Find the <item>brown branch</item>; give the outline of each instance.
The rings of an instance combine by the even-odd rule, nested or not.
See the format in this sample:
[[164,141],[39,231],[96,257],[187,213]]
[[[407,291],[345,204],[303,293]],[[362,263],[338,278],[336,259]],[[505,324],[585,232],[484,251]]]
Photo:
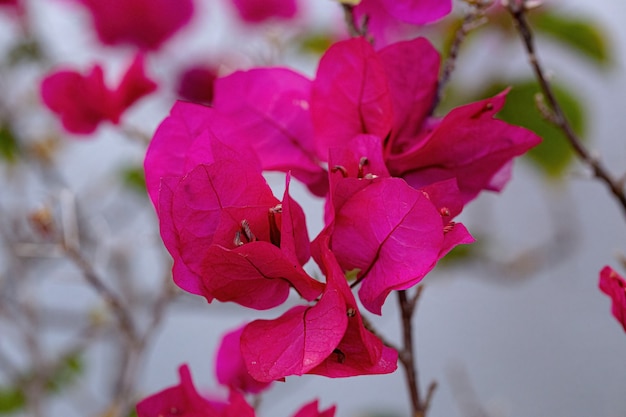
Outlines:
[[113,311],[117,318],[121,329],[129,338],[134,344],[137,338],[133,322],[127,310],[115,293],[106,286],[103,281],[98,275],[92,266],[85,258],[81,252],[75,248],[71,246],[64,245],[64,250],[67,256],[81,271],[85,279],[90,285]]
[[574,131],[554,93],[550,83],[536,53],[533,33],[526,18],[526,13],[529,7],[527,0],[511,0],[506,6],[513,19],[517,30],[524,45],[528,59],[543,94],[552,113],[550,121],[558,127],[565,135],[570,145],[581,160],[592,169],[594,176],[606,185],[614,196],[626,217],[626,195],[620,181],[613,176],[598,158],[594,157]]
[[[366,15],[361,23],[358,22],[354,13],[354,6],[346,3],[341,3],[342,7],[344,11],[344,16],[347,28],[349,33],[351,37],[357,37],[362,36],[368,39],[367,33],[368,33],[367,26],[368,22],[368,18]],[[368,40],[371,42],[369,38]]]
[[406,290],[398,291],[398,299],[401,312],[401,316],[403,333],[403,348],[399,352],[399,360],[405,371],[405,375],[411,403],[412,411],[412,417],[424,417],[428,410],[432,397],[437,385],[435,382],[431,383],[428,389],[425,400],[421,400],[417,367],[416,352],[414,348],[412,321],[419,299],[423,290],[423,286],[417,286],[416,294],[412,297],[408,298]]
[[492,5],[493,0],[480,0],[471,2],[467,1],[471,8],[465,15],[460,27],[456,31],[446,59],[444,62],[442,71],[439,78],[437,92],[431,108],[431,115],[442,99],[444,91],[451,78],[451,75],[455,68],[457,59],[463,42],[471,31],[485,23],[485,12],[488,7]]

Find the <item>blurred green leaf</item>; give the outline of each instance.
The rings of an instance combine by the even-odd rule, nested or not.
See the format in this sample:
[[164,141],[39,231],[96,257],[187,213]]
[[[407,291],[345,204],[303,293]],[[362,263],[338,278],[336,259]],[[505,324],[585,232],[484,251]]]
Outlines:
[[558,13],[550,12],[545,12],[532,15],[532,25],[539,31],[556,39],[561,42],[578,51],[594,61],[601,64],[609,64],[609,48],[607,40],[605,36],[601,30],[591,22],[583,18],[566,16]]
[[21,62],[36,61],[41,61],[44,57],[43,52],[38,42],[32,39],[22,39],[15,45],[11,49],[8,54],[8,61],[9,65],[13,66]]
[[22,390],[15,387],[0,387],[0,414],[9,414],[20,410],[25,407],[26,401],[25,396]]
[[127,187],[133,191],[140,193],[142,195],[146,195],[146,189],[145,176],[143,168],[144,167],[138,166],[125,167],[121,172],[121,177],[123,182]]
[[84,367],[80,353],[71,353],[61,359],[53,371],[46,383],[46,387],[49,392],[58,392],[63,388],[73,383],[80,374],[82,374]]
[[[574,159],[574,153],[562,131],[544,118],[537,107],[535,96],[540,90],[538,85],[533,81],[524,81],[511,85],[513,89],[508,93],[505,107],[498,113],[498,117],[510,123],[528,128],[536,133],[543,139],[541,144],[528,152],[527,156],[547,177],[555,179],[561,177]],[[585,130],[585,115],[583,107],[579,99],[569,92],[567,88],[560,85],[552,84],[556,97],[574,130],[578,135],[582,136]],[[493,95],[507,87],[506,84],[497,83],[487,88],[483,97]]]
[[438,262],[438,266],[445,266],[443,267],[456,266],[464,262],[468,261],[477,256],[484,246],[485,237],[478,238],[474,236],[477,240],[477,241],[471,244],[465,244],[456,246]]
[[10,163],[16,162],[18,156],[19,150],[18,142],[14,132],[10,125],[0,122],[0,157]]
[[303,52],[308,53],[312,53],[318,55],[322,55],[331,45],[334,41],[333,38],[326,33],[312,33],[307,36],[300,39],[299,42],[299,49]]

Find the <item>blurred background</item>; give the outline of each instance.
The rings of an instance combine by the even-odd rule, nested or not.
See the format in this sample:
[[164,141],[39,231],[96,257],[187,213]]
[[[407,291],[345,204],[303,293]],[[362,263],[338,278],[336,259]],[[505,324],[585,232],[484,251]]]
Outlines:
[[[137,49],[131,45],[104,45],[95,31],[87,0],[24,0],[20,3],[0,2],[0,358],[0,415],[49,416],[126,416],[125,407],[145,396],[178,382],[177,366],[188,362],[198,387],[213,396],[226,395],[214,377],[214,356],[222,334],[254,318],[276,316],[299,301],[294,298],[279,310],[259,312],[228,304],[212,303],[176,290],[171,283],[169,257],[160,240],[156,215],[144,191],[142,163],[148,141],[177,98],[210,102],[211,77],[255,66],[289,66],[313,77],[319,56],[333,41],[347,37],[341,7],[332,0],[300,1],[296,15],[253,22],[228,0],[197,0],[191,20],[155,50],[146,51],[146,72],[160,87],[128,110],[117,125],[103,122],[92,135],[67,134],[54,114],[42,104],[38,87],[46,74],[61,67],[83,72],[99,61],[109,85],[117,84]],[[508,417],[589,415],[607,417],[626,417],[626,335],[610,314],[610,300],[597,289],[599,270],[608,263],[623,273],[626,269],[626,217],[604,185],[593,179],[589,169],[574,158],[560,133],[543,120],[533,101],[537,88],[509,16],[496,6],[488,10],[486,22],[466,36],[439,112],[513,86],[501,118],[535,129],[546,142],[530,155],[516,162],[512,180],[500,195],[483,193],[460,217],[479,242],[452,254],[426,278],[415,322],[419,376],[423,389],[433,380],[438,382],[429,416]],[[621,0],[548,0],[530,15],[537,32],[538,53],[576,130],[617,178],[626,174],[626,4]],[[259,416],[290,416],[304,403],[318,397],[323,407],[337,404],[339,417],[408,416],[409,402],[401,369],[391,375],[332,380],[315,376],[291,377],[261,395]],[[426,35],[445,56],[469,6],[458,0],[452,15],[433,25],[411,29],[401,36]],[[322,229],[323,202],[295,183],[292,194],[306,211],[310,237]],[[400,338],[396,301],[391,296],[380,318],[371,318],[376,328],[393,341]],[[134,328],[124,328],[108,305],[111,296],[125,307]],[[279,196],[284,175],[271,173],[266,177]],[[195,80],[183,77],[188,69],[202,69]],[[205,95],[189,97],[185,82]],[[94,290],[101,281],[108,290]]]

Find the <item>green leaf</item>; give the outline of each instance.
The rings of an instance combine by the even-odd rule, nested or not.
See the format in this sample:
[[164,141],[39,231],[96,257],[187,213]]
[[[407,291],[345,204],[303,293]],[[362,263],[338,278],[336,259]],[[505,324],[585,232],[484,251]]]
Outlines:
[[[533,81],[524,81],[512,85],[512,89],[508,94],[504,108],[498,113],[498,117],[512,124],[525,127],[533,131],[543,139],[541,144],[527,153],[527,157],[545,174],[550,178],[557,179],[563,175],[574,159],[574,153],[564,134],[560,129],[544,118],[537,107],[536,96],[540,91],[539,86]],[[564,86],[552,84],[556,97],[575,132],[580,136],[584,135],[585,127],[585,115],[583,107],[579,99],[575,96]],[[488,88],[484,96],[490,96],[507,88],[505,84],[497,83]]]
[[331,46],[334,41],[328,34],[324,33],[312,33],[298,40],[299,48],[301,52],[310,53],[317,55],[321,55]]
[[142,195],[147,195],[146,192],[145,174],[142,166],[132,166],[122,169],[121,173],[121,177],[124,184],[131,190],[139,193]]
[[26,399],[24,393],[21,389],[14,387],[0,387],[0,414],[9,414],[20,410],[24,408],[26,404]]
[[48,391],[53,393],[59,391],[63,388],[73,383],[80,374],[82,374],[84,367],[80,353],[71,353],[61,359],[50,376],[50,377],[46,383],[46,387]]
[[606,37],[602,31],[591,22],[583,18],[573,17],[551,12],[545,12],[532,15],[532,26],[542,33],[550,36],[583,54],[587,57],[600,64],[609,64],[609,47]]
[[18,157],[19,152],[19,148],[18,141],[14,132],[11,126],[7,124],[0,122],[0,157],[10,163],[16,162]]
[[471,244],[465,244],[454,247],[450,252],[440,259],[437,265],[443,267],[447,267],[456,266],[477,257],[484,248],[486,237],[480,237],[474,236],[477,241]]
[[33,39],[22,39],[9,50],[7,62],[12,66],[24,62],[34,61],[35,62],[43,60],[44,56],[43,52],[38,42]]

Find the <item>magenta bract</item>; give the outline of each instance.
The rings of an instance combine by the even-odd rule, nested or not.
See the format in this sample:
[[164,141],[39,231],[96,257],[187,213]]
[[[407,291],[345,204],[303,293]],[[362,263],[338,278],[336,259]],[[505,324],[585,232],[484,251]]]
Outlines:
[[240,341],[244,326],[237,329],[224,335],[217,353],[216,360],[216,373],[217,379],[220,384],[245,393],[258,393],[268,388],[272,382],[260,382],[251,377],[247,370],[241,354],[240,345]]
[[288,195],[288,187],[282,203],[274,197],[267,183],[255,167],[235,160],[221,159],[213,164],[197,166],[181,179],[165,179],[161,186],[158,211],[164,243],[174,258],[174,280],[182,289],[205,296],[208,300],[233,301],[252,308],[261,309],[271,308],[284,302],[292,285],[306,300],[314,300],[320,293],[324,285],[309,277],[300,266],[309,258],[309,241],[302,210]]
[[509,179],[507,168],[512,159],[523,154],[540,143],[541,139],[529,130],[509,124],[493,117],[504,105],[506,91],[494,97],[454,109],[433,127],[426,131],[420,140],[398,152],[392,152],[387,158],[387,164],[392,175],[403,177],[412,187],[419,188],[440,181],[455,177],[464,203],[471,201],[483,190],[500,191]]
[[364,38],[355,38],[348,41],[340,42],[329,48],[320,61],[311,96],[311,114],[315,131],[318,156],[326,161],[328,149],[346,143],[358,134],[372,134],[384,139],[391,130],[393,118],[391,97],[384,67],[369,43]]
[[391,45],[377,52],[361,37],[334,44],[322,58],[313,87],[311,102],[311,112],[316,135],[317,152],[321,158],[330,148],[343,146],[358,134],[371,134],[379,137],[387,167],[392,176],[401,177],[417,189],[448,179],[456,179],[464,203],[470,202],[482,190],[500,190],[508,180],[507,173],[513,158],[521,155],[540,142],[540,138],[529,130],[495,119],[494,114],[503,107],[506,92],[489,99],[454,109],[441,120],[429,118],[437,88],[439,55],[426,40],[421,38]]
[[65,129],[71,133],[82,134],[88,134],[93,133],[101,122],[108,121],[117,124],[123,112],[138,100],[156,89],[157,85],[145,75],[142,55],[137,55],[125,73],[117,88],[111,90],[105,85],[103,69],[97,64],[85,75],[72,70],[60,70],[49,75],[42,81],[41,88],[42,100],[50,110],[59,115]]
[[320,246],[322,267],[327,277],[326,289],[318,302],[313,306],[297,306],[275,320],[256,320],[246,326],[241,338],[241,349],[245,364],[253,378],[263,381],[269,381],[281,379],[287,376],[311,373],[333,377],[343,377],[368,374],[390,373],[396,369],[397,353],[392,349],[386,348],[378,338],[365,329],[356,303],[340,267],[327,246]]
[[328,191],[326,173],[320,166],[314,152],[313,128],[309,110],[309,98],[311,90],[311,81],[305,77],[290,70],[282,68],[259,68],[246,71],[239,71],[216,81],[213,108],[222,115],[228,117],[229,122],[221,124],[221,137],[237,139],[237,146],[249,146],[256,152],[264,170],[290,171],[293,176],[307,185],[314,194],[322,197]]
[[[366,309],[380,315],[382,306],[388,294],[393,290],[403,290],[411,287],[420,281],[435,265],[438,260],[452,247],[462,243],[471,243],[473,239],[461,224],[454,225],[447,230],[442,214],[424,192],[411,188],[400,178],[381,178],[361,181],[368,184],[344,200],[343,204],[335,206],[334,222],[328,228],[326,233],[331,233],[330,246],[344,271],[358,270],[358,278],[362,281],[358,296]],[[446,239],[446,234],[458,227],[458,233],[452,241]],[[345,183],[354,182],[354,179],[347,178]],[[341,189],[338,183],[337,190]]]
[[611,310],[613,315],[622,326],[626,333],[626,280],[622,277],[614,270],[610,266],[606,266],[600,271],[599,282],[599,289],[611,298],[612,302]]
[[374,38],[376,45],[385,45],[390,41],[402,36],[403,32],[407,31],[408,25],[422,25],[434,22],[449,14],[452,9],[452,0],[362,0],[354,9],[356,19],[360,21],[366,16],[368,17],[368,31]]

